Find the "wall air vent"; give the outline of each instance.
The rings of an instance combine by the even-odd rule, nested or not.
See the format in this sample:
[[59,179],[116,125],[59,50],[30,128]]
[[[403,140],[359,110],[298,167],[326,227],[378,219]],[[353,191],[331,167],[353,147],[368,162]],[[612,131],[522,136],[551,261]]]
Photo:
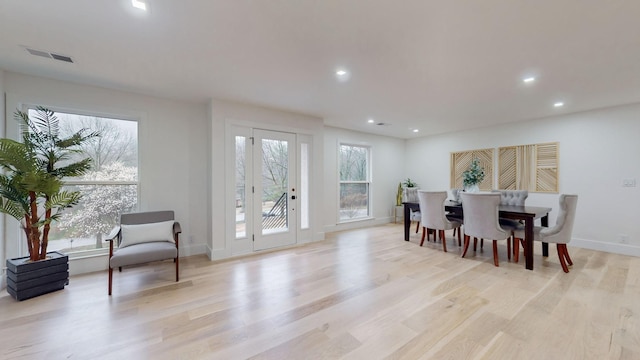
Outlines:
[[63,55],[53,53],[45,52],[47,51],[38,50],[30,48],[26,48],[26,49],[31,55],[47,58],[66,62],[70,63],[74,63],[74,62],[71,57]]

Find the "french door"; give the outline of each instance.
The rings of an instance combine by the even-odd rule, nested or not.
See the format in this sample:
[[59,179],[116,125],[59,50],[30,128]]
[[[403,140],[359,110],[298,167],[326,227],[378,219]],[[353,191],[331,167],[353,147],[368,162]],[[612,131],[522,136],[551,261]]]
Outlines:
[[253,213],[254,225],[254,250],[262,250],[296,243],[296,226],[297,222],[296,213],[296,156],[296,134],[253,129],[253,200],[254,209]]
[[296,144],[296,134],[266,130],[236,127],[234,131],[235,145],[235,185],[233,191],[235,198],[233,209],[235,222],[233,225],[235,229],[234,245],[238,247],[233,250],[238,253],[262,250],[295,244],[297,240],[299,191],[297,187]]

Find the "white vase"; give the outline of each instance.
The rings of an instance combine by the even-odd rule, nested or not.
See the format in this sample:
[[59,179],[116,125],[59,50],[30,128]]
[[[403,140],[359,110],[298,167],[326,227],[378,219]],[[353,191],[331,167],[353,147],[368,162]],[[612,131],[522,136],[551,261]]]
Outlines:
[[473,184],[475,185],[472,185],[465,187],[465,192],[474,193],[480,192],[478,184]]

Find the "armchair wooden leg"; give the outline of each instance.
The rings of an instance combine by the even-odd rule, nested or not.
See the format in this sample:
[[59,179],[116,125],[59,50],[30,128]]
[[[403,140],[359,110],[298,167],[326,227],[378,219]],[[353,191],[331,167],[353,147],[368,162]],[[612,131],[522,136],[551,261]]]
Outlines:
[[108,272],[108,295],[111,296],[112,292],[112,282],[113,272],[113,268],[109,267]]
[[417,223],[415,233],[418,233],[420,225],[420,221],[417,221]]
[[455,231],[457,229],[458,245],[459,246],[461,246],[461,233],[460,228],[457,228],[453,230]]
[[516,238],[514,238],[513,241],[513,246],[514,262],[517,263],[518,263],[519,259],[519,249],[520,239]]
[[510,262],[511,258],[511,247],[512,237],[508,237],[510,238],[507,238],[507,251],[508,259]]
[[493,248],[494,264],[497,268],[499,266],[498,255],[497,241],[495,240],[493,240]]
[[423,227],[422,237],[421,239],[420,246],[424,246],[423,245],[427,231],[425,227]]
[[176,282],[180,281],[179,280],[179,259],[177,256],[174,260],[176,269]]

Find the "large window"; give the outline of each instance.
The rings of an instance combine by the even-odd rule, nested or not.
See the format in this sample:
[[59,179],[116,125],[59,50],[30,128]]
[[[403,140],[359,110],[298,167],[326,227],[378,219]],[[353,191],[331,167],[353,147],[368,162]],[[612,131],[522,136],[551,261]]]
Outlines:
[[[79,204],[61,213],[61,218],[52,224],[48,247],[48,251],[76,252],[108,247],[104,239],[113,227],[118,224],[121,213],[135,211],[138,203],[138,163],[137,122],[110,118],[56,112],[62,137],[72,134],[83,128],[92,131],[98,131],[101,135],[86,144],[76,156],[83,158],[89,157],[93,158],[93,169],[82,177],[64,179],[64,186],[70,190],[77,190],[81,192],[82,198]],[[34,110],[29,110],[29,115],[33,116]]]
[[339,144],[339,185],[340,189],[339,204],[339,221],[342,222],[366,218],[370,217],[370,147],[346,144]]

